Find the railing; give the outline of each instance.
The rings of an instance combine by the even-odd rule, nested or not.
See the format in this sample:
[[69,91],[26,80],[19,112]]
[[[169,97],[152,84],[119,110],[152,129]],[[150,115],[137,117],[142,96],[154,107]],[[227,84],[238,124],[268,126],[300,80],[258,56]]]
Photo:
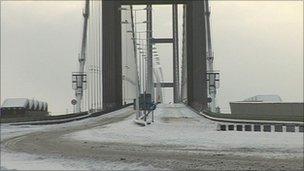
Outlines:
[[13,125],[38,125],[57,124],[64,123],[73,121],[85,119],[91,117],[95,117],[110,113],[114,111],[122,109],[130,106],[134,104],[132,103],[128,103],[130,104],[127,104],[115,109],[107,111],[100,111],[92,113],[86,112],[76,113],[64,115],[54,116],[34,117],[27,117],[9,118],[5,118],[1,117],[0,119],[1,123],[7,123]]

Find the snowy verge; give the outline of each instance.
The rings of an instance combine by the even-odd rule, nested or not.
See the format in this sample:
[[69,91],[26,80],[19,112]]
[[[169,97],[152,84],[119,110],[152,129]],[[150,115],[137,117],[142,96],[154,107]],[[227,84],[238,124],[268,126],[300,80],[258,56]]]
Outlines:
[[151,166],[142,166],[137,163],[129,164],[131,163],[117,162],[110,162],[90,160],[81,160],[67,159],[60,156],[51,156],[35,155],[24,153],[15,152],[10,150],[6,149],[2,142],[8,139],[17,137],[32,133],[43,131],[59,130],[63,128],[70,127],[75,127],[84,125],[89,124],[93,124],[105,118],[118,117],[124,113],[133,111],[131,107],[123,109],[93,118],[88,118],[81,120],[62,124],[48,125],[21,125],[1,124],[1,157],[0,170],[15,170],[13,169],[22,170],[86,170],[156,170]]
[[149,126],[142,127],[134,123],[135,115],[123,121],[108,125],[105,127],[98,127],[91,129],[77,132],[63,136],[66,138],[75,140],[111,143],[122,143],[144,145],[180,146],[181,148],[195,151],[204,150],[213,150],[221,152],[226,151],[226,152],[247,153],[268,156],[280,156],[303,157],[303,133],[249,132],[244,132],[230,131],[224,132],[216,131],[216,122],[211,121],[204,118],[195,113],[183,105],[160,105],[158,109],[155,112],[155,122]]
[[24,153],[13,153],[5,151],[1,151],[1,166],[0,170],[155,170],[155,168],[151,166],[141,166],[137,163],[129,164],[131,163],[115,162],[110,162],[90,160],[84,159],[85,160],[80,160],[66,159],[58,157],[50,156],[45,156],[31,155]]

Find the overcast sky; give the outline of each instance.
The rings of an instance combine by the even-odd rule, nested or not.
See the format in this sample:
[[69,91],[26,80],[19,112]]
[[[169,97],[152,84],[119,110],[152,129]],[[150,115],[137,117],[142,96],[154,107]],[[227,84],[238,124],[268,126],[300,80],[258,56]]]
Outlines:
[[[212,1],[211,5],[212,13],[212,32],[215,57],[215,67],[221,71],[221,85],[218,96],[219,104],[223,109],[227,109],[230,101],[242,100],[245,98],[259,94],[278,94],[286,101],[303,101],[303,1],[285,1],[281,2],[275,1],[262,2],[246,1]],[[82,26],[82,18],[81,11],[84,2],[78,1],[39,1],[35,2],[25,1],[3,1],[1,7],[1,101],[10,97],[17,97],[34,98],[48,102],[52,113],[64,113],[67,107],[71,110],[70,101],[73,97],[74,93],[71,86],[71,72],[76,71],[78,52],[79,54]],[[170,7],[163,6],[155,8],[155,21],[157,26],[154,30],[157,36],[172,34],[167,23],[171,20]],[[169,55],[173,52],[168,52],[165,47],[159,47],[159,55],[164,66],[172,61],[164,58]]]

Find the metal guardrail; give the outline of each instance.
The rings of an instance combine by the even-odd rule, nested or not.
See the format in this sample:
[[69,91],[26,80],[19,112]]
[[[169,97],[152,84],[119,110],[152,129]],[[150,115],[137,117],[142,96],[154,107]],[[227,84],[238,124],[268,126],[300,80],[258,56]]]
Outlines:
[[87,114],[87,115],[75,117],[68,118],[64,119],[50,120],[33,121],[25,122],[12,123],[9,125],[16,125],[14,126],[23,125],[40,125],[57,124],[63,123],[79,120],[84,119],[90,117],[90,114]]
[[[104,111],[92,113],[85,112],[83,113],[74,114],[59,116],[55,116],[48,118],[40,118],[40,120],[26,121],[22,122],[11,122],[7,124],[16,125],[37,125],[56,124],[70,122],[72,121],[79,120],[91,117],[96,117],[102,115],[107,114],[120,109],[125,108],[132,105],[132,103],[130,103],[120,108],[114,109],[110,111]],[[291,126],[289,125],[298,126],[303,126],[304,122],[288,121],[263,120],[238,119],[234,119],[224,118],[209,116],[208,113],[200,112],[199,112],[191,107],[192,106],[187,106],[189,109],[202,116],[210,120],[224,123],[241,124],[253,124],[270,125],[274,125]],[[2,124],[6,122],[1,122]]]
[[46,116],[32,115],[28,115],[16,117],[3,117],[3,115],[0,119],[1,123],[19,123],[41,121],[46,121],[61,120],[70,118],[74,118],[83,116],[88,114],[87,112],[83,112],[81,113],[77,113],[62,115],[58,115],[54,116],[50,115]]
[[304,122],[288,121],[282,121],[266,120],[257,120],[241,119],[234,119],[222,118],[212,117],[205,113],[201,112],[198,113],[208,119],[221,122],[239,123],[245,123],[252,124],[257,123],[274,124],[283,124],[283,125],[287,124],[304,125]]
[[[132,103],[131,103],[123,106],[122,107],[111,110],[106,111],[102,111],[91,113],[85,112],[72,114],[59,116],[54,116],[53,115],[54,119],[52,119],[52,115],[50,118],[40,118],[40,120],[36,120],[20,122],[11,122],[6,124],[15,125],[41,125],[58,124],[65,123],[73,121],[80,120],[92,117],[97,117],[102,115],[111,113],[111,112],[125,108],[130,106],[134,104]],[[57,118],[60,117],[62,118]],[[4,121],[3,123],[5,123]]]

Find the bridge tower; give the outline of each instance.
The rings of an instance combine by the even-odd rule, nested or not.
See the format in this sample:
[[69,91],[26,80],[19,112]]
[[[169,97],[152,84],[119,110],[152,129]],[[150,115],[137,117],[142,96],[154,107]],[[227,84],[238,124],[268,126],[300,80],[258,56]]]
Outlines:
[[[186,28],[186,40],[185,44],[187,67],[186,73],[187,85],[186,98],[187,96],[187,104],[196,110],[202,110],[207,108],[207,90],[206,47],[206,32],[204,12],[205,8],[205,2],[202,0],[193,1],[185,0],[124,0],[118,1],[114,0],[112,1],[104,0],[102,7],[102,34],[103,50],[102,58],[103,99],[103,110],[107,111],[114,110],[122,106],[122,56],[121,48],[122,44],[121,39],[121,10],[120,12],[121,5],[148,5],[165,4],[169,5],[180,4],[184,4],[186,10],[185,17],[186,23],[184,23]],[[179,92],[176,88],[180,82],[175,80],[178,78],[175,76],[173,85],[175,88],[175,100],[178,101]],[[174,13],[177,14],[176,7],[173,6]],[[176,48],[174,53],[177,53]],[[179,62],[175,60],[174,62]]]

